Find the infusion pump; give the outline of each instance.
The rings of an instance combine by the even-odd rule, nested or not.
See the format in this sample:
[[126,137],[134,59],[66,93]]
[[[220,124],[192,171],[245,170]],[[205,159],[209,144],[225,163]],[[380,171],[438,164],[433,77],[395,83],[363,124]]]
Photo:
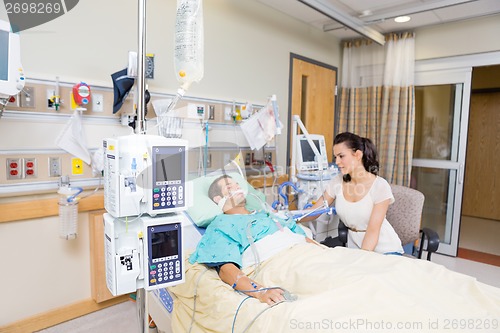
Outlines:
[[189,199],[187,194],[192,192],[186,189],[187,165],[187,154],[188,144],[186,140],[150,135],[132,135],[104,139],[103,144],[105,153],[104,160],[104,190],[105,210],[115,217],[138,216],[145,214],[152,216],[186,210]]
[[152,290],[166,287],[184,282],[185,278],[184,271],[184,261],[182,248],[183,240],[182,224],[186,223],[184,214],[170,214],[154,217],[116,218],[106,213],[104,217],[105,230],[106,278],[107,287],[114,296],[134,292],[138,289]]

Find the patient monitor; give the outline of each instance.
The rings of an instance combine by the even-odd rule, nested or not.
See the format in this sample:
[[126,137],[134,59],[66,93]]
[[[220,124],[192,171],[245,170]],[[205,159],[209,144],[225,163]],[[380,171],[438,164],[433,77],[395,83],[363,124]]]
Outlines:
[[151,216],[185,210],[187,206],[186,185],[187,163],[187,151],[188,145],[186,140],[169,138],[151,135],[129,135],[120,137],[105,139],[103,144],[105,149],[104,172],[105,208],[113,217],[139,216],[146,213]]
[[[324,170],[328,168],[328,164],[325,140],[323,135],[311,134],[307,135],[302,133],[301,135],[297,135],[296,144],[297,144],[296,149],[297,156],[296,159],[296,165],[298,173],[312,171]],[[309,142],[307,136],[311,140],[316,147],[320,154],[317,157]]]
[[106,213],[104,217],[105,226],[106,280],[107,287],[114,296],[130,293],[142,288],[150,290],[166,287],[184,282],[184,261],[182,249],[183,241],[182,225],[186,216],[182,214],[170,214],[153,218],[146,216],[128,220],[121,218],[116,218]]
[[25,83],[25,79],[21,63],[20,54],[20,40],[19,35],[10,31],[10,26],[8,22],[0,20],[0,99],[7,99],[11,96],[16,95],[24,88]]

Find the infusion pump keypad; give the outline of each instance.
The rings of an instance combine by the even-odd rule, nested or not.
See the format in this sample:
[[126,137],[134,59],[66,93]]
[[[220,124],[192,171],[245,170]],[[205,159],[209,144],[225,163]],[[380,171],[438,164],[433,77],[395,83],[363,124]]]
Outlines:
[[159,182],[156,183],[156,187],[153,188],[153,209],[163,209],[168,208],[183,207],[185,204],[184,192],[184,188],[180,180],[179,181]]
[[180,280],[182,276],[181,271],[181,264],[177,254],[173,256],[155,259],[154,258],[149,270],[150,274],[149,285],[151,286],[170,282]]

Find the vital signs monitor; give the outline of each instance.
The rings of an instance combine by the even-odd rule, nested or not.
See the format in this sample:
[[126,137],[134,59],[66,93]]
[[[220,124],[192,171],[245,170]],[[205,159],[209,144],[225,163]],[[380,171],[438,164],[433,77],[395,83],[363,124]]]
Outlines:
[[187,208],[186,183],[188,162],[187,157],[188,144],[186,140],[152,135],[130,135],[121,137],[104,139],[103,143],[105,152],[104,167],[104,178],[105,208],[113,217],[139,216],[146,213],[151,216],[185,210]]
[[323,135],[309,134],[309,137],[316,147],[320,154],[320,156],[315,156],[315,154],[309,143],[305,134],[300,134],[302,135],[297,135],[297,139],[296,141],[297,145],[296,150],[297,154],[296,161],[296,166],[299,173],[302,172],[324,170],[328,168],[328,163],[325,140]]
[[6,99],[19,93],[24,87],[25,83],[25,79],[21,63],[20,54],[20,40],[19,35],[10,31],[10,26],[8,22],[0,20],[0,98]]

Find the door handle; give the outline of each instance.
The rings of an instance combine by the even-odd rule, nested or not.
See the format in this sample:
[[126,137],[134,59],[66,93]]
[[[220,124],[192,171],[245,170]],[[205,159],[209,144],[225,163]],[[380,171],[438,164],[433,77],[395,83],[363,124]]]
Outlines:
[[458,182],[459,184],[463,184],[464,180],[464,165],[462,162],[460,165],[459,163],[458,176]]

